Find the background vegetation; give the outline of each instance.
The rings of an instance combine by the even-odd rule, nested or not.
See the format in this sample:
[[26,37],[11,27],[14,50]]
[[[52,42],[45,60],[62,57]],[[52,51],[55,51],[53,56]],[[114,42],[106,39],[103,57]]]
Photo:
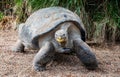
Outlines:
[[[79,15],[83,21],[83,22],[85,25],[87,32],[87,39],[95,42],[96,43],[104,43],[106,42],[111,43],[120,42],[120,1],[118,0],[14,0],[14,2],[9,0],[5,0],[8,1],[12,6],[13,11],[13,15],[19,16],[18,17],[19,22],[24,22],[31,13],[41,8],[43,8],[53,6],[59,6],[67,8],[71,10]],[[1,11],[0,14],[0,20],[3,16],[3,14]]]

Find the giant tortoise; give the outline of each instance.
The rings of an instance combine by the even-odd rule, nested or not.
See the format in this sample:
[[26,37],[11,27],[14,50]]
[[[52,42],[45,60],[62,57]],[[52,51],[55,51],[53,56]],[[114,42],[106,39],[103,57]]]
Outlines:
[[54,56],[56,56],[55,53],[61,54],[66,53],[71,53],[72,50],[80,60],[85,66],[88,69],[93,70],[97,68],[98,66],[97,60],[94,53],[92,51],[90,47],[85,43],[85,39],[86,33],[84,26],[81,20],[78,15],[74,13],[67,9],[60,7],[50,7],[48,8],[44,8],[37,11],[30,15],[26,22],[19,25],[18,33],[19,37],[19,39],[16,43],[12,50],[16,52],[24,52],[24,48],[26,47],[27,48],[34,49],[38,50],[38,52],[35,56],[33,61],[33,65],[34,69],[38,71],[42,71],[46,69],[46,65],[52,60],[53,60]]

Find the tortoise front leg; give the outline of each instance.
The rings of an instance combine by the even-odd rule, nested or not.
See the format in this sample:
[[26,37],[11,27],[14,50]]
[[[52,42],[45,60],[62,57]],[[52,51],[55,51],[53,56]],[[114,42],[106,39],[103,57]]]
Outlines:
[[12,51],[17,52],[24,52],[24,47],[26,47],[22,44],[21,40],[17,40],[16,44],[12,47]]
[[47,41],[43,47],[42,45],[42,47],[39,51],[35,56],[33,62],[33,66],[36,71],[42,71],[46,69],[46,64],[50,62],[53,58],[55,53],[54,49],[55,51],[55,49],[52,43],[48,42]]
[[80,39],[76,39],[78,40],[73,40],[73,45],[77,56],[86,67],[87,69],[92,70],[96,69],[97,66],[98,68],[98,64],[95,56],[93,52],[92,54],[92,51],[90,47],[84,42]]

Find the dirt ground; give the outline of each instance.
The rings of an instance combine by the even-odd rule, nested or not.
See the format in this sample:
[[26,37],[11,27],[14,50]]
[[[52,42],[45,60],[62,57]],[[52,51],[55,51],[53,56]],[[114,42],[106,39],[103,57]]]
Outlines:
[[0,77],[120,77],[120,45],[116,45],[108,47],[97,47],[91,46],[94,53],[95,53],[98,60],[99,66],[99,68],[94,71],[90,71],[86,69],[82,63],[78,60],[75,55],[65,55],[60,57],[63,59],[56,61],[54,61],[49,64],[48,63],[47,70],[42,72],[37,72],[33,69],[32,64],[33,58],[37,52],[37,51],[30,50],[26,50],[26,52],[24,53],[17,53],[13,52],[10,50],[12,45],[15,43],[18,37],[17,36],[17,32],[15,31],[0,31]]

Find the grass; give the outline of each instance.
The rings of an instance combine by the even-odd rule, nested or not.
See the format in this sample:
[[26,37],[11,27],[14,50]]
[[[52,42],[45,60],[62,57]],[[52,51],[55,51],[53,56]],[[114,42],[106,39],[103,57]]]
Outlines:
[[82,5],[82,0],[29,0],[28,3],[28,4],[32,6],[32,11],[34,11],[38,9],[47,7],[58,6],[64,7],[70,9],[78,14],[80,14],[80,10],[82,6],[81,3]]
[[[30,14],[35,11],[42,8],[55,6],[59,6],[70,9],[72,11],[76,13],[82,18],[83,22],[85,25],[87,32],[87,39],[92,40],[94,40],[96,42],[102,42],[102,43],[107,40],[112,40],[113,43],[116,40],[120,40],[118,37],[120,36],[120,4],[119,0],[87,0],[24,0],[14,0],[15,7],[14,5],[15,10],[14,10],[16,14],[19,18],[20,23],[21,22],[25,22],[25,21]],[[2,16],[0,12],[0,19],[1,17]]]
[[0,13],[0,22],[3,18],[4,14],[1,12]]

